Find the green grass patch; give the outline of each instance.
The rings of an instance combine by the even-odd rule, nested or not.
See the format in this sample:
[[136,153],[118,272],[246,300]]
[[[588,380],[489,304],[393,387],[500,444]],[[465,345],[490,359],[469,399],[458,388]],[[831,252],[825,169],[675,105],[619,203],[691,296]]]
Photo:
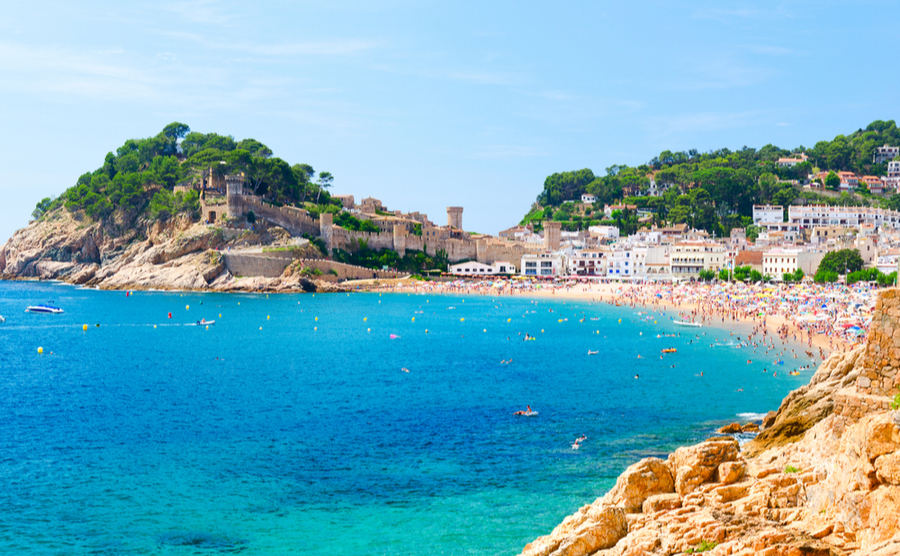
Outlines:
[[698,544],[688,549],[683,553],[688,554],[695,554],[705,552],[714,549],[719,543],[712,541],[701,540]]

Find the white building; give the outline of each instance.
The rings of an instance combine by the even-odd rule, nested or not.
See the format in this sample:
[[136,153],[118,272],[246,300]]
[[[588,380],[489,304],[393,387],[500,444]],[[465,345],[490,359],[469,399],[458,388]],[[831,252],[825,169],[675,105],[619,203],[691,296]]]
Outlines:
[[788,167],[793,167],[800,163],[808,160],[808,156],[803,153],[799,155],[794,157],[784,158],[780,158],[776,161],[776,165],[781,168]]
[[620,231],[618,227],[614,226],[591,226],[588,230],[592,238],[605,239],[618,239],[620,236]]
[[890,249],[878,253],[876,260],[875,267],[884,274],[889,274],[898,270],[898,259],[900,259],[900,249]]
[[784,273],[794,273],[798,268],[802,269],[805,275],[814,275],[821,261],[825,254],[824,252],[806,251],[799,249],[774,248],[763,253],[763,274],[771,276],[773,280],[782,281]]
[[569,275],[588,276],[605,276],[606,272],[607,256],[610,249],[586,249],[579,251],[575,251],[568,260],[568,267]]
[[537,254],[526,254],[522,256],[520,270],[521,276],[534,277],[555,277],[565,275],[566,267],[566,260],[564,255],[560,253],[541,253]]
[[887,145],[877,148],[874,156],[874,163],[877,164],[892,160],[900,155],[900,147],[893,147]]
[[761,222],[783,222],[784,219],[783,206],[777,205],[753,205],[753,223],[758,225]]
[[698,277],[700,270],[710,270],[717,271],[725,267],[726,251],[723,245],[716,243],[701,241],[685,241],[673,245],[670,256],[671,275],[675,278],[687,279]]
[[583,194],[582,193],[581,198],[582,203],[589,204],[593,204],[595,201],[595,196],[590,194]]
[[486,264],[473,261],[449,265],[449,273],[454,275],[465,276],[489,276],[515,274],[516,272],[515,266],[511,263],[503,261],[497,261],[492,264]]
[[857,227],[863,224],[872,224],[876,229],[886,226],[895,229],[900,221],[900,212],[870,207],[845,207],[821,205],[799,206],[791,205],[789,209],[789,222],[800,225],[801,228],[810,228],[818,226],[834,226]]
[[607,277],[620,279],[623,278],[631,279],[634,274],[634,267],[631,249],[620,247],[614,247],[609,254],[609,259],[607,263]]

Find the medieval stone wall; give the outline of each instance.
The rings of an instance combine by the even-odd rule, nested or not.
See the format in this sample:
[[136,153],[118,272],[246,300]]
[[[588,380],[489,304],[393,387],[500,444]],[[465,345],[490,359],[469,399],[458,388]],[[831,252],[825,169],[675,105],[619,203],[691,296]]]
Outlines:
[[397,278],[407,275],[399,272],[371,269],[323,259],[298,259],[303,266],[308,268],[320,270],[323,274],[322,278],[326,278],[326,275],[335,276],[329,272],[333,270],[338,273],[333,279],[340,280],[373,279],[371,278],[384,279]]
[[513,264],[518,268],[520,264],[522,256],[528,253],[541,252],[540,246],[532,246],[522,243],[510,241],[486,240],[483,239],[476,242],[477,252],[476,260],[481,263],[488,264],[492,264],[499,261],[509,262]]
[[319,223],[315,220],[304,210],[293,207],[278,207],[265,203],[258,197],[246,194],[242,199],[243,211],[248,212],[252,210],[257,217],[263,218],[287,230],[292,234],[297,236],[307,234],[318,237],[320,233]]
[[290,253],[254,254],[250,254],[232,253],[224,252],[225,266],[230,273],[235,276],[260,276],[270,278],[276,278],[281,276],[287,266],[291,263],[292,259]]

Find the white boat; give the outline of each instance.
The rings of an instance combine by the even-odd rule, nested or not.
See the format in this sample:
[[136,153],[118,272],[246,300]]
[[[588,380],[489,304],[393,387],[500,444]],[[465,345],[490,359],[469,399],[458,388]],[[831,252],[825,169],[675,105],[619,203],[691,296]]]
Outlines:
[[198,322],[192,324],[195,326],[199,326],[214,325],[216,321],[215,320],[205,321],[207,320],[196,321]]
[[5,322],[5,318],[1,315],[0,316],[0,323],[1,323]]
[[692,322],[678,321],[674,321],[673,324],[681,326],[696,327],[702,327],[701,323]]
[[56,307],[48,305],[37,305],[35,306],[30,306],[24,311],[27,312],[35,313],[56,314],[60,314],[64,312],[61,308]]

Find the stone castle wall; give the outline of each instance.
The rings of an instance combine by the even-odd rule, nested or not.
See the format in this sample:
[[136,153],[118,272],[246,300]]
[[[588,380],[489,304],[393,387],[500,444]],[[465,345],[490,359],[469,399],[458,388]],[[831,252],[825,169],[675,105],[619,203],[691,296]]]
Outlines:
[[281,253],[245,254],[224,252],[225,268],[234,276],[260,276],[268,278],[276,278],[282,276],[285,269],[292,261],[291,253]]
[[256,216],[267,220],[282,227],[297,236],[308,234],[316,237],[320,235],[319,223],[315,220],[304,210],[293,207],[278,207],[265,203],[258,197],[246,194],[242,199],[242,208],[245,213],[252,210]]
[[523,255],[529,253],[542,251],[539,246],[529,248],[527,244],[510,241],[494,241],[481,239],[476,242],[477,252],[476,260],[481,263],[490,264],[500,261],[513,263],[518,268]]
[[[322,279],[327,279],[327,276],[331,276],[336,280],[374,279],[372,278],[383,279],[397,278],[407,275],[399,272],[371,269],[323,259],[297,259],[305,267],[313,269],[317,269],[323,272]],[[337,272],[337,276],[331,275],[330,270]]]

